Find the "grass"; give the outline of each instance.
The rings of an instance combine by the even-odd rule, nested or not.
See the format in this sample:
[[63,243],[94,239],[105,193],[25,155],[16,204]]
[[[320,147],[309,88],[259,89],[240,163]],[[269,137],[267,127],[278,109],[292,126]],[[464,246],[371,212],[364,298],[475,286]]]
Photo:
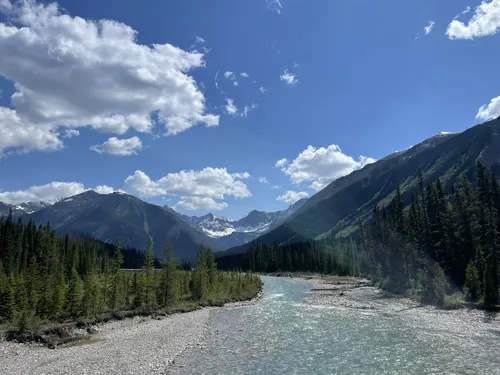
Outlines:
[[465,307],[469,305],[469,302],[466,301],[465,296],[462,292],[456,292],[451,295],[446,295],[444,301],[443,308],[446,309],[459,309]]

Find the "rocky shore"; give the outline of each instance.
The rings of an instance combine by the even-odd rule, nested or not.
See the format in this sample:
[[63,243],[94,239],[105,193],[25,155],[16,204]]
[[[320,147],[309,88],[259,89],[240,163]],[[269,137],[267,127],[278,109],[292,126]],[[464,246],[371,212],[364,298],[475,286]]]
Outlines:
[[376,314],[395,317],[409,314],[415,321],[431,317],[437,321],[442,321],[444,325],[453,323],[457,325],[470,323],[475,324],[487,324],[494,329],[500,331],[500,314],[487,312],[483,310],[464,308],[453,310],[445,310],[427,305],[422,305],[410,299],[384,291],[371,285],[370,281],[362,278],[314,275],[293,275],[308,284],[311,288],[305,301],[312,306],[317,306],[351,310],[355,313]]
[[[169,365],[174,362],[175,358],[187,348],[202,347],[204,339],[209,329],[209,317],[210,311],[221,308],[207,307],[195,311],[160,317],[138,317],[105,323],[92,327],[90,336],[85,328],[73,334],[86,336],[86,340],[69,343],[52,350],[41,344],[25,344],[0,340],[0,373],[14,375],[70,374],[74,375],[83,374],[167,374]],[[251,300],[224,304],[224,308],[233,308],[246,306],[256,303],[262,296],[262,290]]]

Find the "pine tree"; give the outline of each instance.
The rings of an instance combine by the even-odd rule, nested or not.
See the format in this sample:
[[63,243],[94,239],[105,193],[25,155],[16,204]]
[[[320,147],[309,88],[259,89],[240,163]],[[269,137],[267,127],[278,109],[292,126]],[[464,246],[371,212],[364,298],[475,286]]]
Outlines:
[[465,286],[468,297],[472,300],[477,300],[480,294],[480,288],[479,277],[477,269],[473,261],[470,261],[467,266],[465,280]]
[[162,295],[161,301],[161,305],[165,307],[169,307],[173,305],[178,297],[177,292],[176,268],[176,264],[173,258],[172,253],[172,247],[170,243],[167,243],[164,248],[164,258],[162,262],[162,274],[161,283],[162,293],[159,294]]
[[73,317],[76,317],[79,312],[82,294],[82,287],[80,278],[77,271],[74,266],[71,271],[66,298],[66,302],[67,310],[68,314]]
[[146,250],[144,254],[144,264],[142,270],[144,281],[144,302],[147,308],[154,308],[156,299],[155,294],[155,280],[154,263],[153,242],[151,238],[149,238]]

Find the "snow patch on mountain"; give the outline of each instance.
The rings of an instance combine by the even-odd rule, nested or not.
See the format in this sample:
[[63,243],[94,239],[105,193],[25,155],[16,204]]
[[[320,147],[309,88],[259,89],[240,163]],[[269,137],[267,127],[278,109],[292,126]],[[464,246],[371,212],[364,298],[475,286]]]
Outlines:
[[[293,205],[282,211],[268,212],[254,210],[244,217],[238,220],[233,221],[225,217],[215,215],[211,213],[200,217],[194,216],[190,216],[178,214],[184,221],[194,228],[215,239],[233,235],[238,237],[247,239],[254,238],[266,233],[280,224],[288,217],[296,211],[305,203],[306,199],[302,199]],[[174,211],[170,207],[164,206],[165,210]],[[246,236],[236,236],[240,233],[248,235]]]

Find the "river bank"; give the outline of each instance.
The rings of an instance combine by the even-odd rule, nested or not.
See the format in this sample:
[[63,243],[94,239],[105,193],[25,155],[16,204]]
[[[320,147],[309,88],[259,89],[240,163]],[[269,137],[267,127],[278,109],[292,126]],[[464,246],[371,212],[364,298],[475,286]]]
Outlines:
[[371,281],[362,278],[315,275],[304,275],[294,275],[293,277],[308,284],[311,288],[304,302],[314,306],[321,306],[329,308],[356,310],[367,313],[391,315],[402,314],[414,314],[417,318],[426,314],[432,316],[439,316],[444,319],[449,318],[450,320],[461,319],[464,323],[468,321],[489,323],[495,329],[500,329],[500,314],[479,309],[466,307],[450,310],[443,309],[428,305],[423,305],[411,299],[385,291],[372,285]]
[[62,374],[165,374],[175,358],[188,348],[200,348],[209,329],[209,318],[211,311],[247,306],[257,303],[262,296],[262,289],[251,300],[227,303],[222,307],[206,307],[193,311],[163,316],[138,316],[117,321],[112,321],[91,326],[92,334],[88,334],[87,328],[77,329],[72,334],[84,336],[84,340],[63,345],[54,350],[49,349],[44,345],[36,343],[20,343],[0,340],[0,372],[13,375]]

